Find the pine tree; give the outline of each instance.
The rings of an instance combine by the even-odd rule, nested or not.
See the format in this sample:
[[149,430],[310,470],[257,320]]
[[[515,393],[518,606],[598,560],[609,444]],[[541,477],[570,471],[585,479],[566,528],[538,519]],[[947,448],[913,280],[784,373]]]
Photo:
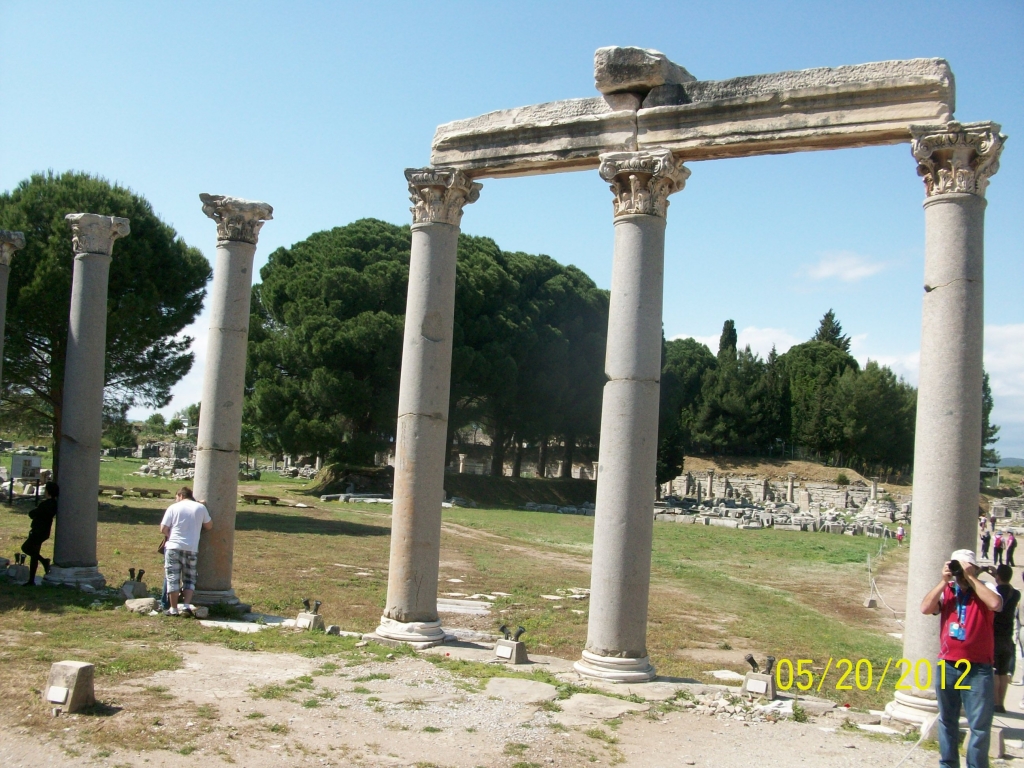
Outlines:
[[830,344],[846,352],[850,352],[850,338],[842,333],[842,326],[836,318],[834,311],[830,308],[823,317],[817,331],[811,340],[814,341],[822,341]]
[[981,462],[983,466],[993,466],[998,464],[1000,460],[999,454],[995,449],[990,447],[998,441],[997,433],[1001,427],[991,424],[990,415],[994,405],[994,401],[991,390],[989,376],[986,371],[983,375],[983,425]]

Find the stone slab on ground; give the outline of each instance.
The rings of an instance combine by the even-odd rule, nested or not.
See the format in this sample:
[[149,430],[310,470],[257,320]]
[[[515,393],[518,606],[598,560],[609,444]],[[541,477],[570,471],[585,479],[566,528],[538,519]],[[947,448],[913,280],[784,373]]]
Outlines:
[[437,598],[437,613],[460,614],[483,616],[489,616],[491,611],[490,604],[484,601],[463,599]]
[[655,680],[647,683],[619,684],[596,680],[587,680],[586,683],[588,687],[615,695],[627,696],[636,695],[647,701],[663,702],[673,699],[678,691],[687,689],[688,685],[684,683],[674,683]]
[[125,608],[129,611],[134,613],[147,614],[158,609],[159,603],[155,598],[149,597],[135,599],[129,599],[125,601]]
[[641,704],[612,698],[598,694],[577,693],[561,703],[562,711],[554,714],[553,719],[562,725],[569,727],[591,725],[601,721],[615,719],[629,712],[637,712],[646,711],[651,707],[646,704]]
[[[489,663],[496,662],[493,646],[476,643],[454,641],[424,649],[424,653],[436,654],[462,660]],[[562,658],[539,655],[530,655],[528,663],[520,666],[523,671],[529,671],[533,665],[555,674],[571,674],[574,682],[578,680],[578,676],[574,671],[573,662]]]
[[496,696],[505,700],[524,704],[552,701],[557,697],[557,688],[552,685],[538,681],[519,678],[512,678],[494,677],[489,680],[484,691],[488,696]]

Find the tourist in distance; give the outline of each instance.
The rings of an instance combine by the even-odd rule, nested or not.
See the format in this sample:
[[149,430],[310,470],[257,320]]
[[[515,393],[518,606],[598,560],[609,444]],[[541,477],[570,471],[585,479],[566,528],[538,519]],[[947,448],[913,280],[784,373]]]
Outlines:
[[895,536],[899,547],[901,546],[906,534],[904,526],[901,523],[897,528]]
[[987,528],[983,528],[980,536],[981,548],[981,559],[988,559],[992,536],[990,532]]
[[[193,498],[192,490],[187,486],[181,488],[176,495],[176,501],[166,511],[161,522],[161,532],[165,538],[164,546],[166,587],[170,604],[165,614],[171,616],[192,616],[191,600],[195,589],[197,574],[197,555],[201,531],[213,529],[212,519],[206,507]],[[182,594],[183,604],[179,612],[179,589]]]
[[[993,615],[1002,609],[1002,598],[994,585],[979,580],[975,553],[970,550],[955,550],[943,567],[941,580],[923,599],[919,610],[926,615],[940,614],[940,663],[945,661],[946,671],[935,674],[935,689],[939,712],[938,737],[940,752],[940,767],[955,768],[960,765],[958,752],[960,711],[962,705],[967,717],[971,735],[966,750],[967,768],[987,768],[994,703],[994,644]],[[964,661],[970,662],[965,671]]]
[[994,684],[995,688],[994,711],[998,713],[1006,713],[1004,703],[1008,686],[1013,673],[1016,651],[1013,635],[1016,612],[1022,594],[1010,584],[1014,572],[1007,563],[987,570],[996,577],[996,588],[1003,600],[1003,609],[994,616]]
[[1003,540],[1006,558],[1006,565],[1013,567],[1015,567],[1014,554],[1017,544],[1016,539],[1012,531],[1008,531]]
[[22,545],[21,551],[30,557],[29,577],[24,587],[34,587],[39,563],[42,562],[45,574],[50,572],[50,560],[41,556],[40,550],[42,545],[51,535],[53,520],[57,513],[57,498],[59,494],[59,488],[56,482],[46,482],[44,488],[44,500],[28,513],[31,521],[29,536]]
[[996,530],[993,542],[993,564],[1001,564],[1003,555],[1003,539],[1000,532]]

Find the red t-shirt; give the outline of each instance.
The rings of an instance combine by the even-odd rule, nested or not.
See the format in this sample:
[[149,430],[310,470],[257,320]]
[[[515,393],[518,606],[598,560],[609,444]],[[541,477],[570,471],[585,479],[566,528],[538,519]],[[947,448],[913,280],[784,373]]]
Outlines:
[[993,624],[994,614],[975,594],[972,590],[961,591],[960,601],[964,609],[964,618],[965,640],[958,640],[949,634],[949,624],[960,621],[958,602],[952,583],[948,583],[941,597],[940,610],[940,659],[951,662],[965,659],[975,664],[986,664],[990,665],[994,663],[994,631]]

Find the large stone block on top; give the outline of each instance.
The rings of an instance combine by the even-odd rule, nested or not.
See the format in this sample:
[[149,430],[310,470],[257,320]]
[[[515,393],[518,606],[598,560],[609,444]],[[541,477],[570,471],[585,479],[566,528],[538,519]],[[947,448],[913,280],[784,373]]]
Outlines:
[[73,661],[63,661],[52,664],[43,698],[47,703],[59,706],[67,713],[73,713],[95,703],[94,686],[94,666],[89,663]]
[[623,92],[648,92],[654,87],[669,84],[678,84],[695,81],[697,79],[681,66],[670,61],[665,54],[652,49],[612,46],[596,49],[594,61],[595,85],[598,91],[604,94],[613,94]]

